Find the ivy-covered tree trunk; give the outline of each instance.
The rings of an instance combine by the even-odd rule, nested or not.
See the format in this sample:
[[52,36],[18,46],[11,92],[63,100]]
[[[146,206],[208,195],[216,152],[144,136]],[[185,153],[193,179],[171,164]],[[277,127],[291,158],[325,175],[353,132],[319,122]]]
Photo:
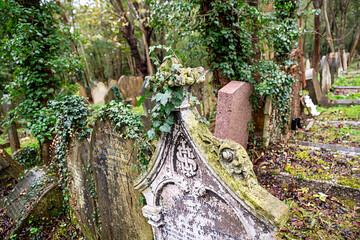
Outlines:
[[315,15],[314,18],[314,30],[315,34],[314,41],[314,45],[312,57],[312,67],[316,72],[317,73],[319,72],[320,52],[320,47],[321,47],[320,43],[321,39],[321,12],[320,14],[322,4],[322,0],[313,0],[313,5],[315,10],[318,11]]

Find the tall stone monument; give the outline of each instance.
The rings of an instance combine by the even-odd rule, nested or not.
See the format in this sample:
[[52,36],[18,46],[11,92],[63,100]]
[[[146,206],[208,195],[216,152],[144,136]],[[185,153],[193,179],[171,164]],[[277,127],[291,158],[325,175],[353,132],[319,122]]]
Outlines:
[[[176,121],[172,128],[170,133],[163,133],[148,167],[148,171],[140,176],[135,185],[145,196],[147,205],[142,208],[143,214],[152,226],[155,240],[194,239],[198,240],[219,239],[275,239],[274,231],[287,221],[289,210],[287,206],[260,187],[253,171],[251,162],[245,150],[241,145],[229,140],[218,139],[211,134],[205,125],[200,123],[188,103],[186,98],[182,105],[173,113]],[[189,69],[177,69],[177,74],[173,73],[177,80],[170,84],[177,86],[191,85],[204,81],[202,68],[194,69],[191,74],[185,75],[181,74]]]

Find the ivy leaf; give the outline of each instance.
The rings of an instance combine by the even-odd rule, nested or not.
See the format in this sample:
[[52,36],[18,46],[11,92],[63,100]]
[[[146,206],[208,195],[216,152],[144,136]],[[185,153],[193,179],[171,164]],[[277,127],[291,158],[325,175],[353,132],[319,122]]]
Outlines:
[[148,137],[150,141],[154,140],[156,135],[155,133],[155,129],[153,128],[151,128],[147,133]]
[[171,129],[171,126],[169,124],[165,123],[158,129],[162,132],[166,132],[170,133]]

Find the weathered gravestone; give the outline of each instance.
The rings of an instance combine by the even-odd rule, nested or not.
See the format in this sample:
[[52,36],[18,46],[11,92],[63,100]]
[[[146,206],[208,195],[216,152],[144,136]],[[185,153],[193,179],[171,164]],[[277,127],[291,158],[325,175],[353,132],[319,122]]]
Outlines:
[[130,101],[131,101],[132,105],[135,106],[137,105],[137,101],[136,97],[137,97],[141,95],[141,90],[143,82],[143,78],[139,77],[131,76],[122,76],[118,81],[118,85],[123,96],[125,100]]
[[328,59],[331,78],[331,85],[333,85],[335,80],[337,77],[337,72],[336,61],[334,53],[330,53]]
[[96,211],[95,192],[95,187],[90,162],[90,144],[87,139],[78,140],[76,136],[70,141],[70,149],[66,156],[68,169],[69,169],[71,177],[69,183],[70,195],[71,193],[70,205],[73,211],[72,212],[75,216],[84,234],[86,234],[89,239],[97,239],[98,237],[97,226],[99,226],[99,219]]
[[306,70],[305,75],[305,77],[310,96],[313,101],[316,105],[320,104],[322,96],[322,92],[319,81],[318,81],[316,72],[315,71],[312,67],[311,69]]
[[320,74],[321,88],[323,93],[326,94],[330,90],[331,86],[331,79],[330,68],[328,63],[327,58],[326,56],[323,56],[321,62],[320,70]]
[[96,87],[92,89],[92,95],[94,103],[94,104],[98,104],[106,102],[105,101],[105,96],[107,92],[107,88],[103,82],[99,82],[97,86]]
[[[138,174],[137,168],[134,167],[136,159],[136,153],[134,150],[134,141],[130,139],[126,139],[113,130],[115,126],[108,121],[104,122],[100,121],[96,122],[92,133],[90,147],[86,140],[78,141],[70,148],[67,160],[69,168],[73,177],[70,188],[74,198],[73,202],[75,211],[82,224],[85,231],[89,231],[88,235],[97,236],[101,239],[119,239],[130,240],[134,239],[151,240],[153,235],[150,227],[141,213],[141,209],[139,203],[141,196],[140,192],[133,188],[133,180]],[[91,218],[95,215],[95,219]]]
[[309,59],[306,59],[306,64],[305,62],[306,66],[306,70],[310,69],[311,68],[311,64]]
[[343,67],[343,71],[346,71],[348,67],[347,66],[347,52],[346,54],[345,50],[343,50],[342,59]]
[[5,150],[1,149],[0,150],[0,186],[4,184],[2,183],[6,184],[7,180],[11,178],[18,178],[19,174],[24,170],[24,167],[23,167],[10,156]]
[[12,230],[10,235],[14,234],[20,231],[28,224],[28,221],[31,217],[34,221],[41,220],[55,216],[60,210],[62,206],[62,194],[60,189],[55,181],[47,175],[46,170],[42,168],[34,168],[27,173],[22,180],[21,179],[12,192],[0,203],[1,207],[6,207],[6,212],[16,223],[15,227]]
[[252,87],[249,83],[237,81],[232,81],[219,90],[218,97],[217,113],[216,117],[215,130],[215,136],[220,138],[233,140],[240,144],[245,148],[247,147],[248,135],[248,123],[251,119],[252,105],[249,100],[249,98],[252,93]]
[[[147,203],[142,210],[152,226],[155,240],[194,239],[200,240],[217,239],[274,239],[274,230],[286,222],[289,212],[288,207],[265,190],[258,184],[252,168],[252,164],[245,150],[241,145],[229,140],[223,140],[213,137],[205,125],[200,123],[194,113],[185,100],[177,112],[173,112],[176,122],[172,127],[171,132],[162,134],[155,152],[148,167],[148,171],[139,178],[135,187],[143,192]],[[198,77],[191,77],[183,82],[195,84],[202,80]]]

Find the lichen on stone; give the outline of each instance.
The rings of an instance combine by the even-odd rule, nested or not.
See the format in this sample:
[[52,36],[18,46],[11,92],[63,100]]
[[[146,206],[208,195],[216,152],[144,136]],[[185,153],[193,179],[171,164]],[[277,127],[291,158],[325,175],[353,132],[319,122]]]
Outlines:
[[183,65],[180,60],[174,57],[173,58],[169,58],[165,60],[163,64],[160,67],[160,71],[164,78],[166,79],[168,86],[172,87],[179,86],[189,86],[194,84],[203,83],[205,80],[205,70],[203,67],[191,68],[184,68],[182,67]]

